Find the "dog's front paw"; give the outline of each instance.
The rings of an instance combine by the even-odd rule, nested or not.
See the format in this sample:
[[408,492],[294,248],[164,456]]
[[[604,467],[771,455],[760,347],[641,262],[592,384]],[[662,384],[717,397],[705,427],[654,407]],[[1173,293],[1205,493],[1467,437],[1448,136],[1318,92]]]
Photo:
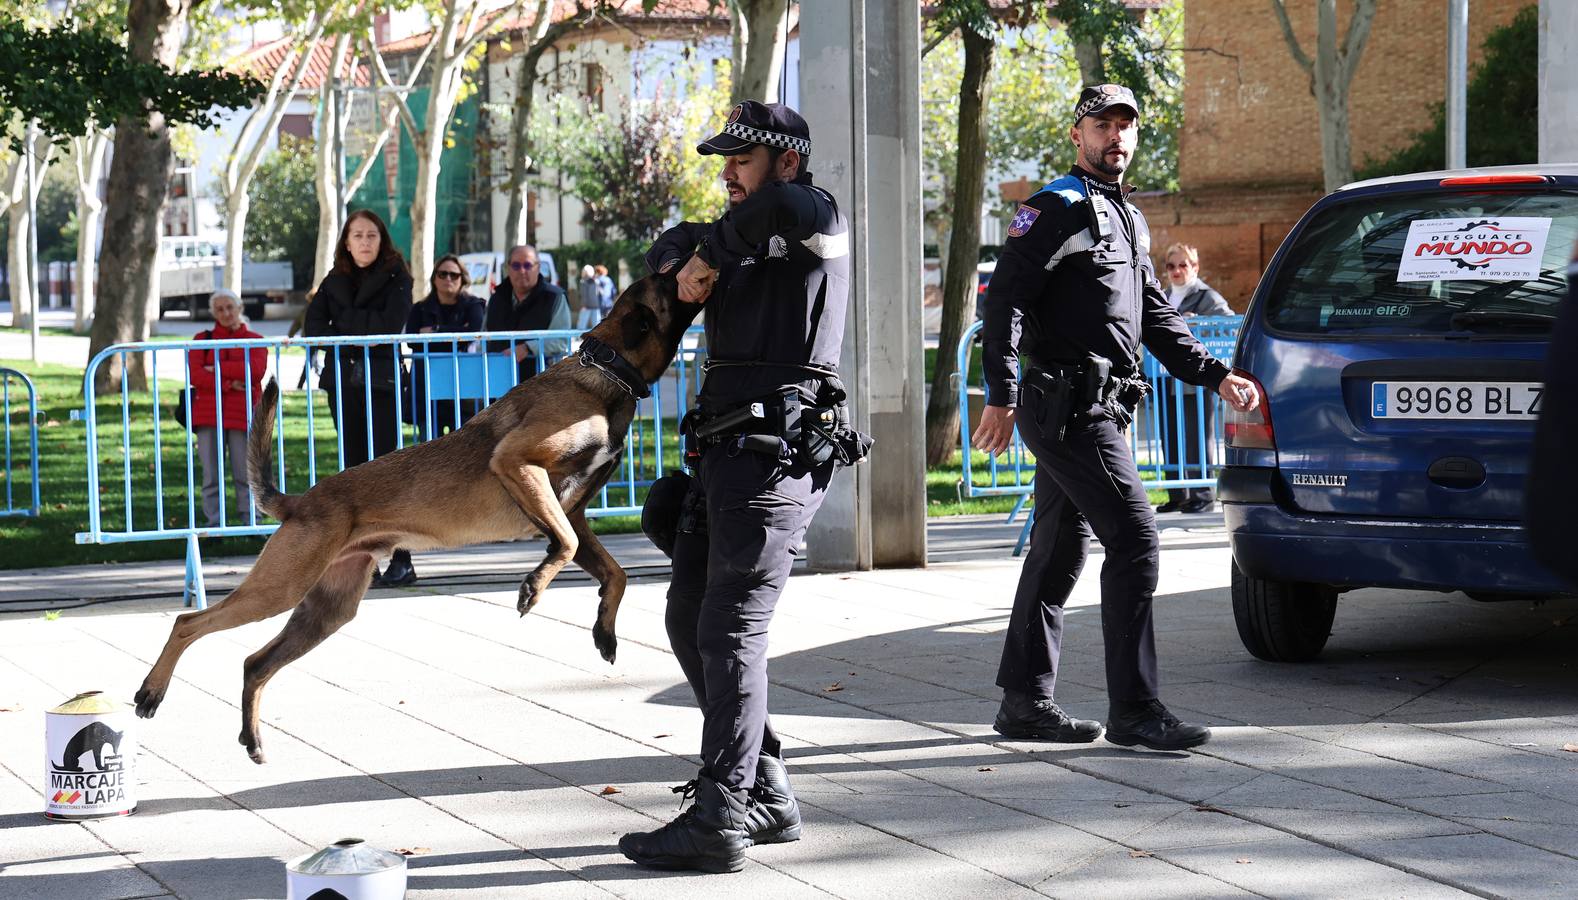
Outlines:
[[594,625],[592,632],[594,643],[599,653],[604,660],[611,664],[615,662],[617,647],[617,637],[611,630],[604,628],[602,621],[597,621]]
[[522,617],[529,613],[539,600],[541,594],[533,585],[532,581],[529,577],[521,585],[518,597],[517,610]]
[[262,749],[261,739],[244,727],[237,739],[247,751],[250,758],[257,764],[264,764],[266,759]]
[[134,697],[136,715],[141,718],[153,718],[164,698],[164,690],[156,691],[145,685],[137,691]]

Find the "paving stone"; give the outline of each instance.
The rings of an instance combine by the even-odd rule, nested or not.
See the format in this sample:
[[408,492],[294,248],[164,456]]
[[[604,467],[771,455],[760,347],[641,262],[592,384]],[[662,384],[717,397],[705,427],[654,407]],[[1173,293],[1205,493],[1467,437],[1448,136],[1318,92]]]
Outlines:
[[1463,892],[1418,876],[1324,847],[1292,838],[1256,842],[1175,849],[1158,853],[1167,861],[1264,896],[1299,898],[1356,897],[1423,898],[1468,897]]
[[1098,854],[1075,867],[1060,873],[1037,886],[1041,891],[1054,897],[1076,900],[1092,897],[1112,898],[1116,900],[1204,900],[1218,898],[1250,897],[1254,894],[1213,877],[1181,868],[1157,856],[1137,855],[1125,848]]
[[1578,887],[1578,863],[1570,857],[1560,856],[1493,835],[1474,834],[1389,841],[1374,846],[1375,853],[1395,865],[1402,866],[1464,889],[1502,896],[1571,896]]

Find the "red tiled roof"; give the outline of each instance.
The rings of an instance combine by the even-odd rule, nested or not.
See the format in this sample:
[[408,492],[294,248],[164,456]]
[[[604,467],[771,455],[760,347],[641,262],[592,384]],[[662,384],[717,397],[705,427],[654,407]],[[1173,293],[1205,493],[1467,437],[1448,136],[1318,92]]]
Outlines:
[[[288,35],[279,39],[254,45],[230,61],[227,67],[230,71],[246,74],[267,83],[287,60],[287,56],[299,47],[296,37]],[[313,91],[320,89],[334,67],[343,76],[356,56],[354,44],[348,49],[345,57],[336,68],[332,60],[335,40],[330,36],[317,41],[298,90]],[[359,87],[371,84],[369,69],[364,65],[358,65],[353,82]]]
[[[652,12],[644,12],[642,0],[619,0],[615,4],[617,18],[629,21],[674,22],[715,21],[723,25],[728,19],[722,3],[713,4],[712,0],[659,0]],[[379,45],[380,51],[387,55],[416,51],[426,46],[433,32],[431,30]],[[533,21],[530,17],[518,17],[502,24],[497,30],[504,32],[521,32],[530,27]],[[559,4],[555,12],[559,21],[570,18],[575,9],[573,4]]]

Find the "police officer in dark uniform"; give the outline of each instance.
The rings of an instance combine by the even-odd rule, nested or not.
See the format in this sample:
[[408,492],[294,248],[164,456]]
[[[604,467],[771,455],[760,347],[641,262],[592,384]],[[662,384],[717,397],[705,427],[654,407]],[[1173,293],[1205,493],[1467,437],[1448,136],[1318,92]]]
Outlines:
[[[837,372],[846,314],[849,273],[848,227],[832,195],[813,185],[807,166],[812,145],[805,119],[787,106],[746,101],[733,109],[722,132],[697,146],[700,154],[721,156],[730,209],[714,224],[684,223],[664,233],[646,255],[653,271],[677,271],[680,300],[704,303],[709,357],[695,415],[687,423],[688,456],[698,470],[682,500],[687,513],[667,539],[674,566],[665,619],[672,646],[703,713],[702,767],[696,780],[677,790],[694,791],[695,804],[672,822],[652,832],[625,835],[618,844],[628,858],[651,867],[724,872],[739,871],[748,845],[798,840],[801,818],[767,711],[767,629],[797,550],[837,463],[858,460],[866,445],[851,449]],[[650,499],[644,520],[670,518],[676,510],[656,516]]]
[[1168,751],[1197,746],[1209,740],[1209,728],[1182,723],[1159,700],[1151,605],[1158,574],[1159,541],[1154,516],[1124,433],[1145,390],[1137,359],[1141,343],[1178,379],[1217,390],[1234,407],[1245,411],[1259,404],[1252,382],[1230,373],[1194,338],[1160,290],[1149,258],[1150,236],[1141,212],[1127,201],[1121,179],[1136,149],[1138,105],[1130,89],[1105,83],[1082,90],[1070,135],[1077,149],[1077,165],[1018,207],[985,300],[983,355],[988,394],[973,446],[995,455],[1008,447],[1015,425],[1037,459],[1033,532],[1010,619],[997,681],[1005,695],[994,728],[1007,738],[1088,743],[1102,734],[1101,723],[1069,718],[1053,700],[1065,603],[1083,567],[1092,532],[1104,546],[1101,605],[1110,708],[1105,736],[1114,743]]

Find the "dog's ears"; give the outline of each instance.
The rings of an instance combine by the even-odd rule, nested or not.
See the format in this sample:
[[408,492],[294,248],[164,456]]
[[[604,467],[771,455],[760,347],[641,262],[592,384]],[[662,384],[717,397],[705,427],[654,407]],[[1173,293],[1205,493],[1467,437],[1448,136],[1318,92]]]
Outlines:
[[623,318],[621,323],[623,343],[626,349],[631,349],[637,346],[658,325],[656,315],[644,304],[638,302],[633,305],[630,313]]

